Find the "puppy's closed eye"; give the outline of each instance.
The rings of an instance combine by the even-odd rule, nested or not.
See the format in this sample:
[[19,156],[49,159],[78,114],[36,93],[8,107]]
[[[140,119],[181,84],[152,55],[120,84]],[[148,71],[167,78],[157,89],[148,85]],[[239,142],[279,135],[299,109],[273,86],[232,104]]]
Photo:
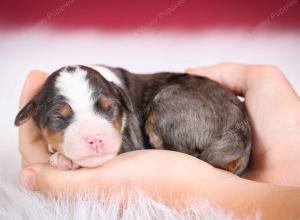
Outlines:
[[121,105],[118,101],[118,100],[105,96],[101,96],[97,101],[95,104],[96,110],[97,112],[105,116],[110,120],[114,120],[118,115],[120,112],[120,105]]
[[44,119],[46,120],[44,124],[46,124],[49,129],[53,132],[60,132],[64,129],[69,125],[71,120],[73,116],[73,111],[69,104],[64,103],[60,103],[60,104],[53,107],[48,113],[46,118]]

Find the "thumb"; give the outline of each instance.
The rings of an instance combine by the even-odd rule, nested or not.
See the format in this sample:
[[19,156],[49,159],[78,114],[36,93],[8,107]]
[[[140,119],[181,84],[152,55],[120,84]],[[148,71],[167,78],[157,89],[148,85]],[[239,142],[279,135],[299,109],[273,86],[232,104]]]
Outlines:
[[212,66],[206,67],[190,68],[185,71],[190,74],[204,76],[216,81],[230,90],[238,95],[245,95],[246,92],[249,86],[249,70],[251,66],[251,65],[238,64],[234,63],[223,63],[225,64],[220,64]]
[[77,170],[68,171],[60,170],[51,166],[48,164],[34,164],[22,170],[21,177],[21,182],[24,187],[30,190],[43,192],[44,193],[49,193],[57,197],[63,194],[71,195],[79,191],[87,191],[91,188],[93,183],[95,186],[95,177],[96,177],[94,169],[86,169],[82,168]]

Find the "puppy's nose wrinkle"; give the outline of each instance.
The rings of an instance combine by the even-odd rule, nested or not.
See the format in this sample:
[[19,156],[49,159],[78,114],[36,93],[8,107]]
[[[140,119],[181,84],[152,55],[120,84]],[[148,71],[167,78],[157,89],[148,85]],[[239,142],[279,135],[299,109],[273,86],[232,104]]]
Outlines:
[[87,138],[87,142],[89,147],[94,150],[97,152],[95,153],[99,153],[101,148],[102,148],[103,142],[101,138],[97,135],[96,136],[90,137]]

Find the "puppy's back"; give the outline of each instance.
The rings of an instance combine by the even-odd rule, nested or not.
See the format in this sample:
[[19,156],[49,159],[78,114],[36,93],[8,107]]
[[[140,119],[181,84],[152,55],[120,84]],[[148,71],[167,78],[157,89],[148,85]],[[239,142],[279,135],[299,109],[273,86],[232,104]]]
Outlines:
[[192,76],[184,74],[175,74],[168,76],[164,83],[159,85],[150,99],[146,108],[147,119],[145,125],[145,130],[151,144],[154,148],[158,148],[174,150],[190,154],[208,162],[217,167],[228,170],[237,174],[241,174],[246,167],[249,159],[251,144],[251,130],[247,114],[243,103],[239,101],[235,95],[223,88],[215,82],[203,77]]

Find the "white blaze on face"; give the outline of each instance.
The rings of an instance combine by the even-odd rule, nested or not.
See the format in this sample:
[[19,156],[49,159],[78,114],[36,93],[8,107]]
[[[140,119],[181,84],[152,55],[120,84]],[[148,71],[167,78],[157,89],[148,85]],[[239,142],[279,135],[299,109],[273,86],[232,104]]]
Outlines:
[[[61,95],[66,98],[67,102],[71,107],[73,111],[73,120],[64,132],[63,153],[69,158],[82,166],[91,167],[99,165],[117,154],[120,148],[121,142],[121,134],[113,127],[112,123],[100,115],[95,113],[94,108],[94,104],[96,100],[92,100],[93,89],[91,88],[87,79],[86,80],[87,73],[86,71],[77,67],[74,72],[69,72],[62,70],[56,81],[56,87]],[[90,140],[94,138],[98,139],[100,144],[92,147]]]

